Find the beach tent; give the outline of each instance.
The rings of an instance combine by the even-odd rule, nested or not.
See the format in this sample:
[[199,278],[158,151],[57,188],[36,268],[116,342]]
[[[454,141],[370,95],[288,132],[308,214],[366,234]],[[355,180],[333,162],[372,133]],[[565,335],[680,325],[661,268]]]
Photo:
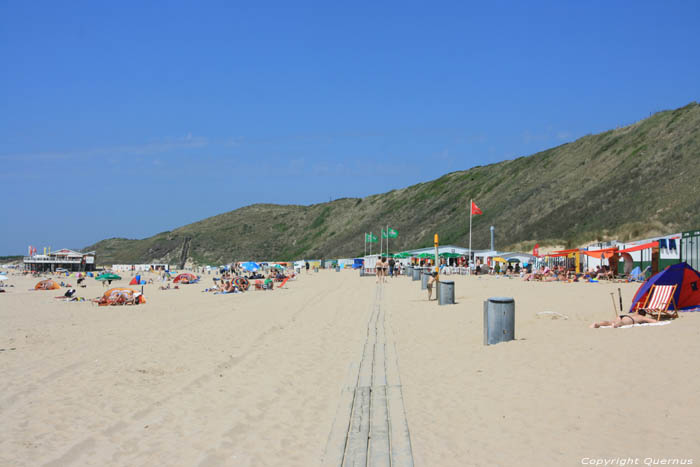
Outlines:
[[34,289],[37,290],[53,290],[60,289],[60,285],[54,281],[50,279],[46,279],[41,281],[36,284]]
[[146,302],[142,294],[132,289],[126,288],[113,288],[106,291],[103,295],[104,296],[97,301],[100,306],[111,305],[142,304]]
[[140,275],[136,275],[129,283],[129,285],[139,285],[141,282]]
[[256,271],[260,268],[258,264],[254,262],[248,261],[250,262],[245,262],[241,264],[241,268],[247,271]]
[[364,259],[360,258],[355,258],[353,261],[352,269],[358,269],[362,268],[364,261]]
[[672,300],[669,310],[683,310],[687,311],[696,308],[700,308],[700,273],[684,262],[682,262],[668,267],[655,275],[641,285],[633,298],[630,312],[633,312],[639,302],[640,305],[644,304],[652,285],[677,285],[674,297],[676,308]]
[[194,274],[186,272],[178,275],[177,275],[173,281],[175,283],[181,283],[186,284],[193,283],[197,282],[199,278]]

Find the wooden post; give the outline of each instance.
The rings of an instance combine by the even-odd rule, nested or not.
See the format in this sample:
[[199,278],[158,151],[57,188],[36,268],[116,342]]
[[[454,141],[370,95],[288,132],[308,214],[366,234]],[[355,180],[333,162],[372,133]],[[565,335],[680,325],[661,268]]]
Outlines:
[[658,273],[659,271],[660,249],[658,246],[656,246],[651,248],[651,263],[652,275]]

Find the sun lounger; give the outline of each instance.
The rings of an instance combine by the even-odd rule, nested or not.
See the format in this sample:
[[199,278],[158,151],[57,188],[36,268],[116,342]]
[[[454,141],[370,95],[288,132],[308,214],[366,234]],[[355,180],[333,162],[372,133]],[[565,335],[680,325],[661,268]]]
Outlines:
[[[678,316],[676,309],[677,307],[675,303],[674,294],[678,284],[670,285],[661,285],[653,284],[643,305],[638,307],[636,311],[641,310],[645,311],[651,316],[656,315],[656,319],[659,320],[662,316],[670,318],[677,318]],[[673,301],[674,309],[669,311],[669,306]]]

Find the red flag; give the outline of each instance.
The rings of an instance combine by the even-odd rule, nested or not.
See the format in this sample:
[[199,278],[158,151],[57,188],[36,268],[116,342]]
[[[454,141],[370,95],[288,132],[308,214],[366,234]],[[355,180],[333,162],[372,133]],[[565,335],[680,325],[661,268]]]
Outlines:
[[533,249],[533,256],[539,257],[539,244],[535,244],[535,245]]
[[471,204],[471,214],[474,215],[479,215],[483,214],[483,213],[479,207],[472,201]]

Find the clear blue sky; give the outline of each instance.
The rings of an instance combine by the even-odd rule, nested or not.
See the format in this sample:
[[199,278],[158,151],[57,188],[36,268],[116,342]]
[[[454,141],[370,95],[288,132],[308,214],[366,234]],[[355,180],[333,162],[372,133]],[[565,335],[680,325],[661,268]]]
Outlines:
[[3,199],[0,221],[0,254],[22,254],[28,245],[79,248],[110,236],[140,238],[253,203],[310,204],[340,197],[359,197],[430,180],[445,173],[528,154],[647,117],[651,112],[679,107],[700,98],[700,1],[664,2],[404,2],[380,5],[375,2],[268,3],[263,7],[254,2],[2,2],[0,8],[0,189]]

